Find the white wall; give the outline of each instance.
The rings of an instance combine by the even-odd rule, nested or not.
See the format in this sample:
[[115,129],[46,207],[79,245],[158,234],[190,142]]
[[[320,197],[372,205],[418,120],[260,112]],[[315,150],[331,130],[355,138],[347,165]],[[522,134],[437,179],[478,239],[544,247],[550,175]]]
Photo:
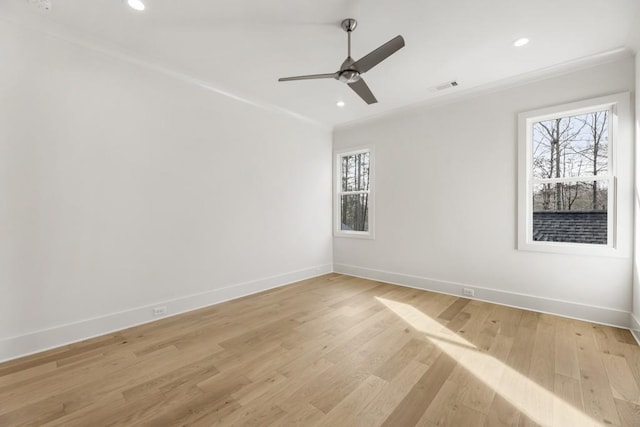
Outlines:
[[[635,220],[635,230],[634,237],[635,241],[633,275],[633,305],[631,327],[634,334],[640,344],[640,96],[638,96],[638,88],[640,88],[640,41],[639,39],[636,51],[635,64],[636,91],[635,94],[635,105],[636,131],[635,136],[636,140],[635,149],[635,186],[634,190]],[[637,27],[640,28],[640,22]]]
[[170,314],[331,271],[331,131],[275,111],[268,111],[101,53],[4,23],[0,28],[0,311],[0,360],[153,319],[150,307],[166,303]]
[[[477,298],[628,327],[631,307],[632,235],[632,157],[628,155],[619,159],[619,246],[624,257],[595,257],[526,252],[516,250],[517,220],[517,113],[524,111],[620,92],[632,91],[634,87],[634,58],[625,57],[614,62],[446,104],[417,107],[386,118],[339,128],[334,131],[334,150],[369,144],[375,145],[376,161],[376,240],[365,240],[334,237],[334,267],[337,271],[460,295],[463,286],[474,286]],[[632,125],[627,117],[626,130],[630,135]]]
[[635,182],[634,195],[635,229],[634,238],[635,242],[633,272],[633,307],[632,312],[631,327],[637,341],[640,343],[640,96],[638,96],[638,90],[640,87],[640,12],[636,17],[636,23],[632,32],[629,38],[629,44],[635,51],[635,80],[636,78],[635,105],[636,131],[635,136],[636,140],[635,149]]

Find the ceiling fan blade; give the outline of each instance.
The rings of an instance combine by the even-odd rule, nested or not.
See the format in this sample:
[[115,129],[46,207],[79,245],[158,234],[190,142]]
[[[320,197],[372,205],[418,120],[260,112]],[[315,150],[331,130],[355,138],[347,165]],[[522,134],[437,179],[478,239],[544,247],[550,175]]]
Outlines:
[[362,73],[366,72],[406,45],[402,36],[399,35],[371,52],[353,64],[353,67]]
[[300,80],[315,79],[336,78],[337,78],[338,74],[339,73],[328,73],[326,74],[322,74],[308,75],[289,77],[280,78],[277,80],[281,82],[284,81],[291,81]]
[[377,103],[377,100],[365,82],[361,77],[360,79],[353,83],[347,84],[368,104]]

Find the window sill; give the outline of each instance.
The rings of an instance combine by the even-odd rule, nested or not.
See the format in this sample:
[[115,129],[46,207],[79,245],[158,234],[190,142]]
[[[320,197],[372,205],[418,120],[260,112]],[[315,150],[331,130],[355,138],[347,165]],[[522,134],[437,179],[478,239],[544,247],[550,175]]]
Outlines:
[[373,233],[367,232],[369,233],[359,232],[337,231],[334,232],[334,237],[348,238],[361,239],[370,240],[374,240],[374,236]]
[[584,256],[612,257],[625,258],[629,256],[613,246],[605,245],[580,244],[574,243],[548,242],[527,242],[518,244],[518,250],[523,251],[538,252],[554,254],[560,254]]

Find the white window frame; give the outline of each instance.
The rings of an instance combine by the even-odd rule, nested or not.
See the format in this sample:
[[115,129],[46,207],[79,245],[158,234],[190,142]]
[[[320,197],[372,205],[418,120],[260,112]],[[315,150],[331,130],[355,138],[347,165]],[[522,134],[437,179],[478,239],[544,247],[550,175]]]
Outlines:
[[[334,189],[334,236],[367,239],[374,239],[375,211],[375,155],[373,146],[362,146],[364,147],[352,148],[334,152],[334,178],[335,182]],[[358,154],[369,152],[369,191],[357,191],[343,192],[341,185],[341,159],[346,156]],[[362,193],[368,193],[368,231],[342,230],[341,227],[341,196],[344,194],[360,194]]]
[[[518,119],[518,245],[519,250],[582,255],[611,256],[623,256],[617,248],[618,236],[617,222],[618,217],[617,176],[619,148],[624,142],[620,126],[620,117],[627,117],[630,113],[630,96],[627,92],[520,113]],[[601,245],[578,243],[534,241],[532,237],[533,188],[536,181],[533,177],[532,158],[532,140],[534,123],[555,118],[579,115],[602,110],[609,110],[609,141],[608,148],[609,170],[607,175],[591,177],[575,177],[548,179],[544,182],[608,181],[608,233],[606,245]]]

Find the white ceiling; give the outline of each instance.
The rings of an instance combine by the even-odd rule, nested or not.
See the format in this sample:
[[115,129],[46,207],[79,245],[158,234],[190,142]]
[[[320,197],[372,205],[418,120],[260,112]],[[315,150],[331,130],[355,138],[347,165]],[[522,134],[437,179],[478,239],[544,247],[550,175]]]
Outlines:
[[[143,12],[135,12],[126,5],[126,0],[52,0],[53,9],[45,14],[23,0],[1,0],[0,17],[48,32],[87,43],[161,66],[173,72],[203,81],[211,86],[264,105],[276,106],[328,125],[335,125],[376,115],[438,96],[447,96],[535,71],[624,47],[640,5],[640,0],[340,0],[143,0],[148,8]],[[355,17],[360,22],[352,37],[353,55],[356,59],[401,33],[407,46],[363,76],[379,101],[378,105],[366,105],[346,85],[334,80],[322,80],[278,83],[278,76],[335,72],[346,56],[346,35],[339,26],[342,18]],[[428,88],[451,80],[459,81],[460,87],[433,94]],[[525,35],[532,43],[522,48],[514,48],[511,42]],[[345,100],[345,108],[335,107],[336,100]]]

